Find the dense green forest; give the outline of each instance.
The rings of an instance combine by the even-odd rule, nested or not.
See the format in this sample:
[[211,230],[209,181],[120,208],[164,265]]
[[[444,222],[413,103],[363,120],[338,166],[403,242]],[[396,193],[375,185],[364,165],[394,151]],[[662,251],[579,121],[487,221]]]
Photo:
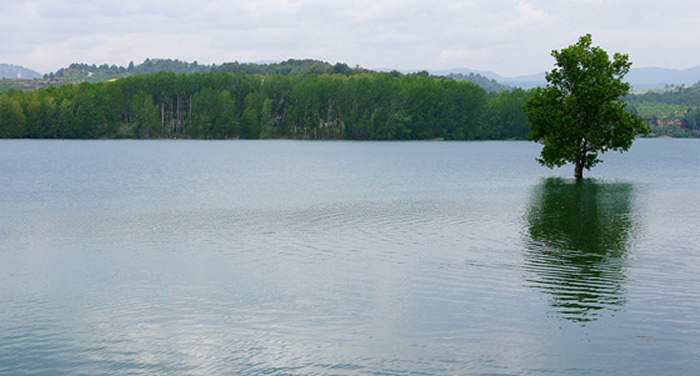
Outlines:
[[90,83],[44,88],[30,92],[12,90],[0,95],[0,137],[49,138],[171,138],[274,138],[375,140],[398,139],[524,139],[529,131],[528,122],[522,108],[530,93],[519,89],[492,94],[473,84],[419,74],[397,76],[387,73],[281,75],[253,75],[241,73],[200,73],[180,74],[162,72],[149,75],[134,75],[110,82]]
[[[147,59],[142,63],[125,66],[73,64],[38,80],[0,79],[0,137],[67,137],[71,138],[122,137],[262,138],[270,137],[359,139],[489,139],[526,138],[529,124],[520,106],[529,96],[527,91],[511,88],[477,74],[432,77],[426,72],[405,75],[397,71],[379,73],[341,63],[333,64],[311,59],[290,59],[282,62],[264,64],[235,62],[218,65],[205,65],[168,59]],[[689,87],[680,87],[628,96],[624,99],[630,107],[651,125],[655,136],[700,137],[700,83]],[[156,110],[158,121],[143,116],[151,106]],[[87,126],[86,119],[91,117],[97,125]],[[454,107],[466,112],[460,115],[454,114]],[[141,113],[137,115],[136,103],[141,103]],[[44,125],[38,126],[33,123],[38,118]],[[466,99],[466,93],[477,99]]]

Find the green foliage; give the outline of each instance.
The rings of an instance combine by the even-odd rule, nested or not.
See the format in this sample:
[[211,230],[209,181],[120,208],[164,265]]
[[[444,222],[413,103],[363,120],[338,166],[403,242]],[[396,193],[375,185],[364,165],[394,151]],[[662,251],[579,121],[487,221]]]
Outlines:
[[660,119],[673,118],[680,118],[688,111],[689,107],[685,105],[660,102],[647,102],[645,101],[636,103],[628,101],[630,108],[634,108],[638,115],[644,119],[649,119],[656,118]]
[[149,138],[157,135],[161,133],[158,110],[154,104],[152,96],[144,91],[138,91],[130,103],[130,111],[133,115],[134,133],[134,138]]
[[575,176],[581,179],[584,168],[589,169],[602,161],[597,157],[608,150],[625,151],[629,149],[636,135],[649,133],[649,129],[638,116],[628,111],[625,104],[620,98],[628,94],[631,86],[621,80],[629,71],[631,65],[627,55],[615,53],[611,62],[608,53],[599,47],[593,47],[591,34],[587,34],[579,39],[578,43],[551,54],[556,60],[556,67],[546,75],[548,85],[544,88],[538,88],[525,105],[525,111],[531,123],[530,139],[541,143],[544,145],[538,162],[550,168],[568,163],[575,163]]
[[45,76],[46,79],[52,79],[62,83],[97,82],[102,82],[134,75],[145,74],[152,74],[161,72],[180,73],[205,73],[209,72],[222,73],[239,73],[263,75],[275,75],[336,74],[351,75],[371,72],[360,67],[350,68],[347,64],[339,63],[333,65],[326,62],[310,59],[291,59],[278,63],[261,64],[232,62],[219,65],[201,65],[196,62],[191,63],[168,59],[147,59],[142,63],[134,66],[133,62],[126,67],[104,64],[100,66],[76,63]]
[[688,111],[684,117],[684,127],[693,130],[700,130],[700,108],[696,108],[696,109]]
[[514,89],[511,91],[504,91],[494,95],[489,102],[485,124],[489,126],[483,129],[484,137],[490,139],[501,139],[510,138],[525,139],[530,131],[527,115],[524,113],[523,108],[528,99],[532,96],[533,91],[526,91],[522,89]]
[[0,137],[4,138],[21,137],[25,137],[25,131],[26,117],[17,96],[11,97],[2,93],[0,96]]
[[[530,94],[519,89],[490,96],[481,88],[470,83],[423,75],[393,75],[389,73],[272,75],[266,76],[237,73],[200,73],[180,74],[160,72],[155,74],[130,76],[112,82],[61,86],[24,93],[16,91],[0,95],[0,136],[7,137],[77,138],[160,138],[286,138],[311,139],[403,140],[443,138],[450,140],[516,138],[524,139],[528,129],[528,121],[521,107]],[[336,65],[333,69],[346,70]]]
[[368,70],[360,67],[350,68],[347,64],[339,63],[332,65],[326,62],[310,59],[291,59],[278,63],[261,64],[251,63],[238,63],[240,62],[225,63],[219,66],[212,66],[211,71],[216,72],[239,73],[266,75],[279,75],[334,74],[351,75],[371,72]]
[[634,104],[647,102],[673,104],[687,106],[695,106],[700,105],[700,82],[692,86],[688,87],[678,87],[671,90],[660,92],[650,91],[644,94],[628,96],[626,99],[629,103]]
[[143,63],[136,65],[130,63],[128,67],[104,64],[100,66],[76,63],[45,76],[49,78],[65,83],[70,82],[103,82],[113,79],[126,77],[131,75],[142,74],[151,74],[160,72],[183,73],[209,72],[212,68],[207,65],[200,65],[196,62],[190,63],[177,60],[167,59],[146,59]]

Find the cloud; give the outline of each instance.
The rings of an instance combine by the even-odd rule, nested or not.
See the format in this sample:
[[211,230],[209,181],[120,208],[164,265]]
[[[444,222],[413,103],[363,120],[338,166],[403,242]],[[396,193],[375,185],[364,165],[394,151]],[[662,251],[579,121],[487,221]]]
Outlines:
[[525,24],[530,23],[546,21],[549,17],[548,14],[541,10],[536,9],[531,3],[524,2],[520,2],[517,7],[519,15],[520,15]]
[[635,66],[658,65],[685,67],[700,64],[700,51],[689,47],[697,45],[700,35],[691,32],[700,16],[700,9],[691,1],[620,0],[615,2],[598,0],[491,0],[452,1],[384,0],[330,1],[314,0],[227,1],[217,0],[190,1],[144,0],[61,1],[50,0],[5,0],[0,3],[0,60],[48,72],[74,62],[127,64],[129,60],[139,61],[147,57],[167,57],[218,63],[234,60],[242,61],[309,57],[366,66],[412,69],[435,69],[461,66],[512,75],[540,72],[552,66],[549,51],[575,42],[580,35],[592,31],[595,43],[612,50],[630,53]]
[[440,65],[448,66],[452,68],[459,68],[466,61],[481,59],[485,59],[490,57],[490,50],[486,48],[476,48],[472,49],[458,48],[447,48],[449,49],[442,50],[439,55],[439,59],[442,64]]

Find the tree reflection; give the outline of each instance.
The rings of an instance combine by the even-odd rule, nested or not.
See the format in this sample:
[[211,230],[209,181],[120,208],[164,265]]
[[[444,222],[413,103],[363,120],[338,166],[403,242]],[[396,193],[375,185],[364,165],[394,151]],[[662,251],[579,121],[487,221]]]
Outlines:
[[633,185],[627,184],[612,184],[586,180],[577,182],[563,179],[548,179],[535,188],[526,218],[527,234],[527,249],[524,256],[524,267],[529,273],[527,284],[551,295],[553,308],[566,319],[583,322],[595,320],[603,309],[617,310],[625,301],[623,286],[626,271],[625,262],[628,246],[636,221],[632,206]]

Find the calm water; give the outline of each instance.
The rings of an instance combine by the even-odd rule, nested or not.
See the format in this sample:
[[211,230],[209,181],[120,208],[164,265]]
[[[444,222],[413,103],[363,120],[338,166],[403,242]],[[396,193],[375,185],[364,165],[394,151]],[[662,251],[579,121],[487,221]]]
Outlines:
[[492,375],[621,375],[700,374],[700,140],[638,140],[629,153],[608,155],[581,185],[569,180],[574,168],[551,171],[533,161],[540,147],[526,142],[386,143],[263,141],[23,141],[0,141],[0,375],[46,374],[321,375],[487,374]]

